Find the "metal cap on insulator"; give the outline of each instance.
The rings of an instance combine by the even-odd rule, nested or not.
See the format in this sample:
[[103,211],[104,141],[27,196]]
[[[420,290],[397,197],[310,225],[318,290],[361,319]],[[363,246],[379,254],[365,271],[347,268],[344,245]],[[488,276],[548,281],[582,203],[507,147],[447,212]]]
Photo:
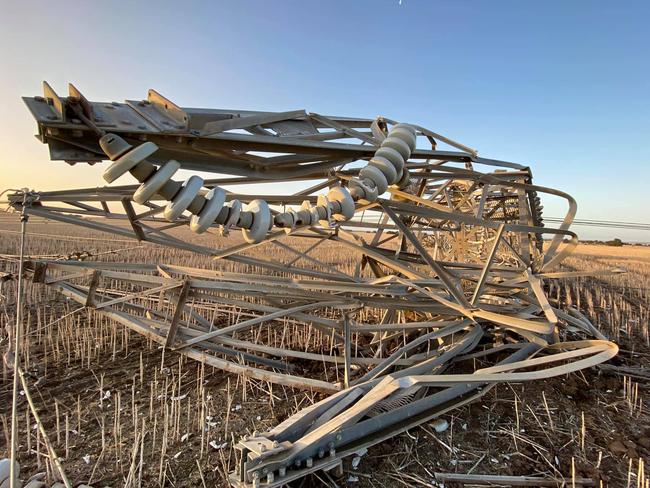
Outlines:
[[310,201],[306,200],[302,203],[300,208],[302,212],[308,212],[310,216],[308,224],[311,225],[316,225],[323,218],[327,217],[327,209],[320,207],[312,205]]
[[329,228],[333,224],[332,217],[332,213],[329,200],[327,196],[322,194],[317,196],[317,208],[322,209],[324,214],[325,215],[320,215],[320,211],[318,216],[322,218],[319,221],[320,225],[325,228]]
[[393,137],[398,138],[404,141],[408,145],[411,152],[415,150],[417,142],[417,137],[415,133],[404,126],[400,126],[392,129],[389,133],[389,137]]
[[372,165],[369,165],[363,168],[362,168],[359,174],[360,179],[367,179],[371,181],[376,189],[377,194],[383,194],[387,189],[388,185],[388,181],[386,177],[382,171],[378,168]]
[[109,133],[102,136],[99,140],[99,144],[102,150],[111,160],[115,160],[130,150],[133,146],[131,145],[122,138],[115,134]]
[[378,189],[373,181],[368,178],[355,178],[349,181],[350,192],[352,199],[362,199],[372,203],[377,200],[379,194]]
[[243,207],[241,201],[235,199],[227,203],[224,208],[227,212],[222,221],[220,213],[218,220],[226,231],[237,224],[241,215]]
[[268,232],[272,227],[273,222],[271,213],[267,201],[260,199],[255,199],[248,204],[242,213],[243,217],[245,213],[250,217],[250,221],[245,222],[241,222],[243,238],[248,243],[258,243],[265,239]]
[[331,188],[327,195],[328,202],[337,203],[339,207],[337,210],[332,209],[332,215],[335,220],[340,221],[345,221],[351,219],[355,213],[355,203],[346,187],[336,186]]
[[279,214],[274,217],[274,222],[275,226],[283,228],[294,228],[296,220],[295,213],[296,212],[292,213],[288,211]]
[[391,131],[397,129],[402,128],[407,130],[413,134],[413,135],[417,135],[417,130],[412,125],[405,123],[397,123],[391,130]]

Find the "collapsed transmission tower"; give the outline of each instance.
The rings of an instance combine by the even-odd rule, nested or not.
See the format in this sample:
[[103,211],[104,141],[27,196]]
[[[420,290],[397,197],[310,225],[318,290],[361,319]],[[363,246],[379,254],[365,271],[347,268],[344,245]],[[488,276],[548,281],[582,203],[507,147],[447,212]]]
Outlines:
[[[229,477],[235,487],[275,487],[318,470],[341,470],[343,459],[486,394],[497,383],[549,378],[596,365],[613,357],[618,350],[581,314],[546,298],[543,281],[579,274],[556,270],[579,242],[569,228],[576,212],[576,201],[561,191],[534,185],[528,166],[479,157],[476,151],[421,126],[380,117],[373,119],[326,116],[300,110],[281,112],[182,108],[150,89],[147,99],[120,103],[90,102],[71,84],[68,98],[59,97],[45,82],[44,95],[23,99],[38,123],[39,139],[49,146],[51,160],[92,164],[110,160],[102,175],[106,182],[126,185],[35,193],[28,201],[18,192],[9,197],[12,208],[25,213],[203,255],[211,265],[199,268],[168,264],[34,260],[26,264],[31,278],[169,348],[208,365],[255,379],[326,394],[321,401],[295,414],[271,430],[240,439],[238,469]],[[568,209],[558,229],[543,226],[541,196],[565,199]],[[288,322],[304,341],[300,347],[282,333]],[[194,173],[181,183],[178,170],[219,174],[205,180]],[[337,259],[324,261],[315,250],[322,246],[334,251]],[[253,184],[245,194],[228,189]]]

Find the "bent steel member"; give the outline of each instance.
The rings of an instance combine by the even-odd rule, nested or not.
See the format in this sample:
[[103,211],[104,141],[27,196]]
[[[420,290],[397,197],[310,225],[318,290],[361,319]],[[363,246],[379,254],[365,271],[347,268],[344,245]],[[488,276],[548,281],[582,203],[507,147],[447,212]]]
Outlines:
[[[32,278],[177,352],[229,372],[328,395],[267,432],[245,437],[237,444],[242,456],[230,482],[236,487],[279,486],[318,470],[341,469],[342,459],[481,396],[499,382],[535,380],[569,373],[610,359],[618,350],[582,315],[564,311],[546,297],[543,282],[566,275],[554,270],[577,246],[577,236],[568,229],[576,213],[576,201],[561,191],[534,185],[528,166],[479,157],[477,151],[414,123],[399,122],[383,117],[372,119],[326,116],[299,110],[283,112],[183,108],[151,89],[146,100],[121,103],[90,102],[71,84],[68,97],[59,97],[45,82],[44,96],[24,99],[38,123],[39,139],[49,146],[51,159],[93,164],[109,160],[102,177],[111,185],[119,179],[124,185],[9,196],[12,207],[34,215],[191,252],[205,258],[205,267],[153,264],[76,261],[31,261],[27,267]],[[558,229],[543,226],[541,198],[559,197],[567,202],[567,213]],[[210,180],[193,173],[181,181],[178,175],[183,170],[218,173]],[[251,193],[237,193],[231,189],[244,184]],[[317,248],[334,257],[321,260]],[[286,334],[288,323],[296,333]]]

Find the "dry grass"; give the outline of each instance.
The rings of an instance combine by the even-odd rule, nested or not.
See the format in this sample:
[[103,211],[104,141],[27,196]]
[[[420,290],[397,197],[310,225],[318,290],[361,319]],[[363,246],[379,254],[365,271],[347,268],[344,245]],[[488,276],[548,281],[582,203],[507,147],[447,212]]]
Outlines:
[[[316,395],[249,380],[206,367],[160,349],[142,338],[89,311],[62,300],[46,287],[26,285],[25,342],[25,370],[46,429],[71,479],[100,486],[225,486],[227,473],[235,467],[233,441],[243,434],[265,430],[318,399]],[[576,307],[621,345],[622,353],[610,367],[537,383],[504,385],[496,388],[479,402],[449,414],[450,429],[439,435],[426,425],[372,448],[356,470],[351,468],[338,486],[437,486],[433,472],[545,475],[558,478],[591,477],[610,487],[643,487],[645,476],[638,477],[641,459],[650,460],[650,420],[647,397],[648,381],[642,377],[650,361],[649,323],[650,248],[581,245],[566,266],[588,271],[614,267],[628,268],[628,273],[608,277],[566,279],[549,284],[549,297],[569,307]],[[187,252],[124,240],[81,228],[33,219],[29,225],[28,255],[135,262],[162,262],[239,271],[255,271],[232,262],[217,261]],[[50,470],[44,446],[21,399],[20,458],[25,473]],[[0,348],[6,351],[15,310],[15,281],[8,280],[0,288]],[[4,369],[0,384],[0,417],[3,432],[0,436],[0,456],[4,456],[8,444],[11,373]],[[328,241],[313,254],[317,259],[350,273],[359,259],[352,253],[342,253]],[[19,224],[15,216],[0,216],[0,254],[16,254]],[[288,260],[288,251],[267,243],[253,251]],[[16,259],[5,255],[0,271],[16,271]],[[324,476],[309,478],[303,486],[333,485]],[[295,241],[297,248],[306,249],[311,243]],[[213,241],[224,238],[213,235],[199,238]],[[230,246],[237,237],[235,233],[227,239]]]

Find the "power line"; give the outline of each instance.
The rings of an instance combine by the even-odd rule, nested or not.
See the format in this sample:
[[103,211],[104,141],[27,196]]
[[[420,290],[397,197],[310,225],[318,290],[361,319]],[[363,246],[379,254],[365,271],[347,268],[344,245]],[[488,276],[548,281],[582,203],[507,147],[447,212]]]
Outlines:
[[[616,228],[634,230],[650,230],[650,223],[615,221],[602,220],[580,219],[575,219],[572,223],[572,225],[581,226],[588,226],[606,228]],[[544,222],[555,223],[561,223],[563,219],[555,217],[544,217]]]

